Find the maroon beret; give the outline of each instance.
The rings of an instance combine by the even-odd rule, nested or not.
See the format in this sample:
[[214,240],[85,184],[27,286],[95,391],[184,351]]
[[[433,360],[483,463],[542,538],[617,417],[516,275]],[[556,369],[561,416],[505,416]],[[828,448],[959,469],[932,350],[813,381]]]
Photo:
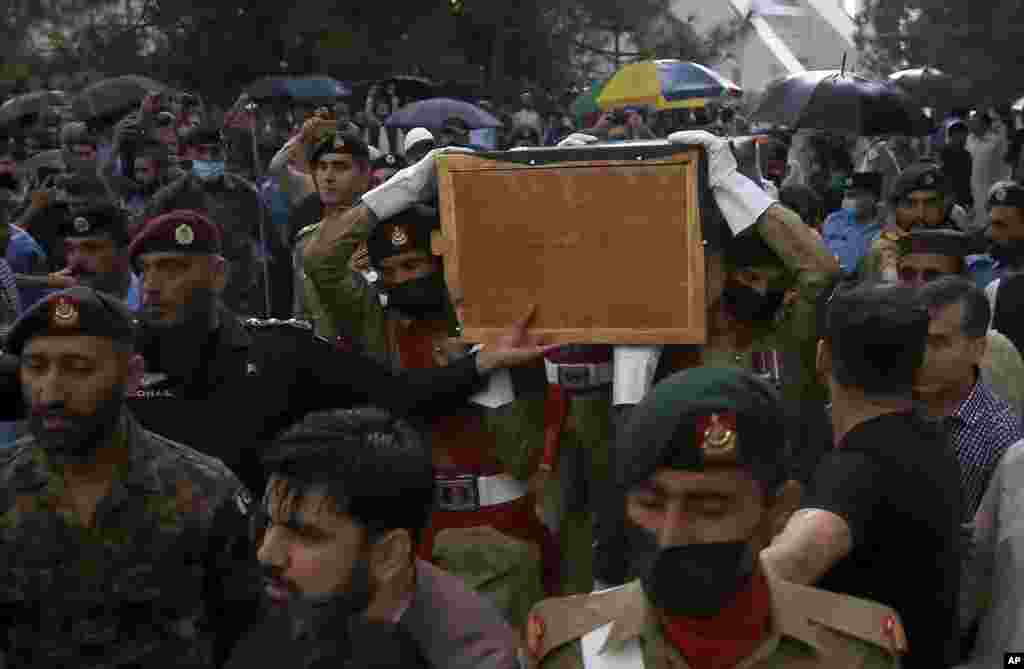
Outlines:
[[216,224],[199,212],[192,210],[175,210],[149,220],[136,235],[129,248],[129,258],[133,264],[140,254],[152,252],[169,252],[203,254],[221,254],[221,231]]

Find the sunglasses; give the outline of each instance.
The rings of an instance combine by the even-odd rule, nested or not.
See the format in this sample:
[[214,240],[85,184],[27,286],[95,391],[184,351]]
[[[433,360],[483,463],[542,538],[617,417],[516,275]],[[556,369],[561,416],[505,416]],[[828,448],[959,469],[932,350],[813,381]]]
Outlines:
[[928,283],[949,275],[949,273],[931,269],[919,270],[915,268],[907,267],[899,269],[898,275],[901,281],[908,282],[913,282],[919,279],[923,282]]

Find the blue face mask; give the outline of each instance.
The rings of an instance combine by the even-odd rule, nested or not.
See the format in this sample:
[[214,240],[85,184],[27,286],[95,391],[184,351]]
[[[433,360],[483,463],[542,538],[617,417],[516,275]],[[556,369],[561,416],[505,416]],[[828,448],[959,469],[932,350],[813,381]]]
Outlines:
[[223,161],[192,160],[192,173],[201,180],[206,181],[210,181],[222,177],[225,172],[225,163]]

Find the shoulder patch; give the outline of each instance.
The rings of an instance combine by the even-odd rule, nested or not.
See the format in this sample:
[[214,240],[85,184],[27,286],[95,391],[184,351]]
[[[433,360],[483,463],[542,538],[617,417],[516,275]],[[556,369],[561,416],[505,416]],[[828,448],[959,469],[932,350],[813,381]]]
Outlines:
[[264,328],[281,327],[285,326],[301,330],[312,331],[313,327],[311,323],[304,320],[292,319],[284,320],[273,318],[267,319],[249,318],[244,321],[245,326],[253,328]]
[[537,666],[552,651],[566,644],[581,638],[588,633],[613,621],[644,595],[638,581],[623,586],[595,593],[543,600],[534,606],[529,616],[527,626],[527,640],[531,666]]
[[801,615],[810,621],[847,636],[861,640],[881,648],[895,655],[902,655],[907,651],[908,645],[900,617],[892,608],[873,601],[830,592],[812,587],[787,583],[782,586],[787,592],[782,596],[785,601],[799,607]]

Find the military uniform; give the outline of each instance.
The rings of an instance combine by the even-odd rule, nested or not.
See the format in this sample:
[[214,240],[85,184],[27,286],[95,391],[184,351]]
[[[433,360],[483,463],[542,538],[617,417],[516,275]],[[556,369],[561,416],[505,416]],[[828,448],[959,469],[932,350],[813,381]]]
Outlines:
[[[781,581],[762,564],[755,551],[763,545],[763,529],[753,529],[751,536],[732,537],[727,532],[706,544],[701,535],[719,536],[719,528],[712,528],[717,512],[705,513],[674,503],[701,491],[690,478],[679,478],[679,491],[648,492],[660,503],[665,525],[642,526],[628,518],[633,531],[646,539],[648,553],[635,561],[640,579],[611,590],[540,602],[528,618],[526,640],[529,666],[551,668],[611,667],[657,669],[699,667],[894,667],[907,644],[898,615],[886,606]],[[789,479],[786,449],[786,422],[781,415],[778,396],[769,385],[750,374],[735,369],[702,367],[675,374],[658,384],[635,409],[623,437],[635,456],[617,474],[622,489],[636,490],[664,471],[740,470],[760,484],[755,490],[780,491],[780,500],[788,495],[783,486]],[[721,522],[731,522],[730,512],[748,518],[747,500],[733,499]],[[699,518],[695,537],[676,528],[693,514]],[[755,527],[776,517],[762,516]]]
[[[0,583],[0,645],[9,666],[146,667],[219,667],[259,605],[258,568],[248,539],[248,491],[222,462],[144,430],[128,410],[123,410],[109,427],[113,435],[101,445],[104,465],[110,465],[109,489],[90,498],[95,508],[81,507],[83,489],[74,488],[62,460],[30,434],[0,457],[0,550],[5,568]],[[95,336],[130,344],[136,331],[131,313],[113,298],[86,287],[77,287],[50,295],[23,315],[11,330],[7,343],[17,356],[34,336]]]
[[[558,552],[551,536],[537,518],[525,481],[538,451],[543,429],[543,372],[531,367],[492,383],[512,383],[520,389],[515,401],[480,399],[420,424],[432,441],[439,494],[438,507],[418,550],[421,558],[432,560],[471,583],[500,606],[512,625],[522,625],[530,605],[558,586]],[[447,369],[463,364],[466,346],[449,342],[458,334],[458,323],[449,303],[447,314],[430,319],[411,319],[383,309],[378,291],[350,266],[351,257],[366,242],[373,257],[372,224],[354,224],[339,238],[330,257],[306,262],[305,270],[329,322],[352,335],[357,348],[393,369]],[[397,252],[429,248],[428,218],[404,213],[398,216],[412,216],[406,224],[395,224],[397,217],[380,224],[383,241]],[[499,532],[472,536],[474,527],[490,526]]]
[[31,435],[21,440],[0,459],[0,540],[5,568],[0,587],[3,635],[0,639],[9,666],[72,666],[95,669],[128,666],[167,667],[216,667],[234,643],[257,605],[259,576],[248,540],[248,492],[222,462],[145,430],[128,413],[117,436],[129,451],[110,494],[100,502],[93,525],[88,526],[63,504],[64,478]]

